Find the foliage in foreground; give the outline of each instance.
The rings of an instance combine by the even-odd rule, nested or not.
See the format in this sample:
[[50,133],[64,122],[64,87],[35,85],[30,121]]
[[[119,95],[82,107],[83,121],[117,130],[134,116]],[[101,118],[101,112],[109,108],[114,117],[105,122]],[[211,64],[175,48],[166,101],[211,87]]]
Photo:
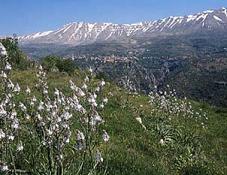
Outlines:
[[102,155],[99,149],[102,137],[104,142],[108,142],[109,136],[105,130],[102,131],[99,127],[104,121],[98,112],[103,109],[108,100],[107,98],[102,99],[101,92],[106,82],[102,81],[94,87],[88,86],[92,78],[86,76],[82,88],[77,87],[72,80],[69,82],[71,91],[68,96],[56,88],[53,95],[49,91],[49,87],[46,80],[46,75],[41,65],[37,71],[37,83],[35,87],[37,90],[37,94],[32,93],[29,87],[23,92],[18,84],[14,84],[9,77],[12,67],[6,54],[2,58],[3,68],[1,72],[1,79],[2,91],[0,107],[1,121],[0,137],[1,145],[1,163],[0,168],[2,172],[14,174],[20,173],[35,174],[68,174],[71,172],[77,172],[77,174],[94,174],[100,166],[103,161]]

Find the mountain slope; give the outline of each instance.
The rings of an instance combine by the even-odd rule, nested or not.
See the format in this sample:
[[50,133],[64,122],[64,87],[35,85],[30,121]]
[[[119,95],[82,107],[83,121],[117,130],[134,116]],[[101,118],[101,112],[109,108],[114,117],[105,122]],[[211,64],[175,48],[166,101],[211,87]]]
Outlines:
[[151,22],[144,22],[133,24],[124,24],[102,23],[92,23],[76,22],[65,25],[64,27],[54,31],[41,32],[30,35],[18,37],[22,44],[31,43],[35,44],[40,43],[63,44],[77,45],[94,43],[95,42],[104,42],[108,41],[127,42],[131,41],[132,42],[135,38],[144,36],[149,37],[160,35],[179,34],[187,34],[192,32],[205,31],[215,31],[213,30],[225,31],[227,28],[227,8],[223,8],[218,10],[210,10],[195,14],[182,17],[170,17]]
[[22,48],[27,54],[33,58],[38,58],[49,55],[56,55],[68,58],[73,58],[76,64],[81,68],[94,67],[98,73],[103,74],[108,78],[121,85],[126,79],[130,79],[137,90],[149,93],[154,84],[161,88],[169,84],[176,88],[181,95],[198,100],[204,100],[213,104],[226,107],[227,103],[227,91],[226,87],[227,77],[227,14],[227,9],[223,8],[218,10],[208,11],[183,17],[171,17],[156,21],[129,25],[120,25],[108,23],[100,24],[76,23],[68,24],[62,29],[55,31],[37,34],[20,38],[22,44]]

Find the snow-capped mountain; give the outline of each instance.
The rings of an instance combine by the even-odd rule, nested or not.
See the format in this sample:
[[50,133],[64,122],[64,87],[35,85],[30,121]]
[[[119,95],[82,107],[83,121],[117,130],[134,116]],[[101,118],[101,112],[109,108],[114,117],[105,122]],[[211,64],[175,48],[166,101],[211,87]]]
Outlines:
[[74,45],[87,44],[96,42],[113,41],[124,41],[128,39],[139,37],[150,37],[159,35],[170,34],[185,34],[193,32],[204,31],[226,31],[227,27],[227,8],[223,8],[218,10],[210,10],[199,13],[193,15],[174,17],[170,17],[150,22],[144,22],[133,24],[124,24],[102,23],[92,23],[76,22],[65,25],[63,28],[53,31],[41,32],[30,35],[19,37],[20,42],[23,44],[30,43],[36,44],[40,43],[57,44],[67,44]]

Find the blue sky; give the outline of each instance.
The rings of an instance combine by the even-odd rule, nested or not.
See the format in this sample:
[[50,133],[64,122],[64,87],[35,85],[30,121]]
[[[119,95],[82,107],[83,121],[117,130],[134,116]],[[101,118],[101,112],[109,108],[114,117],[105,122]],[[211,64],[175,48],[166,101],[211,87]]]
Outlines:
[[0,11],[1,15],[0,24],[0,36],[9,35],[16,33],[19,35],[27,34],[42,31],[53,30],[59,28],[65,24],[76,21],[93,22],[102,22],[125,23],[133,23],[143,21],[148,21],[170,16],[181,16],[191,14],[210,9],[217,9],[223,7],[227,7],[227,0],[0,0]]

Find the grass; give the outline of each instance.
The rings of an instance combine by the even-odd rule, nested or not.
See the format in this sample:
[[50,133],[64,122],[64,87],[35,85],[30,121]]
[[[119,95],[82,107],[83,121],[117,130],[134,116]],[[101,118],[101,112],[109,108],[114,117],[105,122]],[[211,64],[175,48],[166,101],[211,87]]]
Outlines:
[[[136,121],[136,117],[141,117],[147,127],[148,126],[152,127],[149,122],[154,122],[156,121],[155,117],[151,115],[152,108],[149,104],[149,97],[139,94],[130,94],[126,91],[108,82],[104,94],[109,97],[109,102],[105,109],[102,111],[102,115],[105,121],[105,126],[104,127],[108,132],[110,136],[110,142],[106,145],[102,145],[102,150],[106,153],[104,156],[105,163],[107,166],[109,175],[159,175],[193,174],[227,174],[227,109],[222,109],[200,103],[193,102],[193,106],[197,109],[201,108],[208,113],[207,129],[204,129],[193,120],[185,119],[179,117],[170,122],[176,128],[181,128],[182,135],[186,136],[195,133],[201,140],[203,151],[207,161],[204,163],[197,163],[188,164],[186,163],[180,166],[175,162],[175,158],[178,158],[187,152],[183,149],[182,155],[180,151],[183,147],[181,143],[173,147],[164,146],[164,147],[159,144],[159,139],[152,131],[153,127],[146,130]],[[48,73],[48,82],[51,89],[55,87],[65,92],[69,92],[68,83],[70,79],[74,80],[80,85],[84,74],[77,70],[76,73],[71,76],[63,73]],[[21,86],[24,90],[28,84],[29,87],[35,87],[36,79],[34,70],[27,70],[25,71],[13,71],[12,76],[13,82],[18,82]],[[35,92],[35,88],[30,88]]]

